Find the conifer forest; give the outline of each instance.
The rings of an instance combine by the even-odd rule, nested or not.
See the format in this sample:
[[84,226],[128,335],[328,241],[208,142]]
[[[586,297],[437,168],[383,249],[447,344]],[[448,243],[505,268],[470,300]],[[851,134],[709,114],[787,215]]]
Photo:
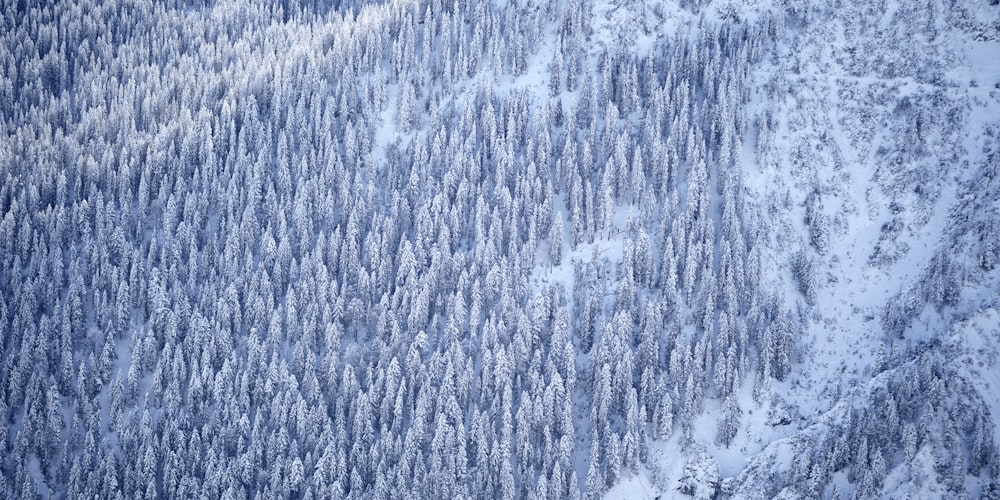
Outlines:
[[0,0],[0,499],[757,499],[1000,498],[1000,4],[989,0]]

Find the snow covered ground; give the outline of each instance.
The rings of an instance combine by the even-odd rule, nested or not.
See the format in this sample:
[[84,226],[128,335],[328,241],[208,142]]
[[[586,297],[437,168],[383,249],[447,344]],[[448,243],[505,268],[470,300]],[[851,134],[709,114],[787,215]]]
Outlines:
[[238,497],[711,498],[953,498],[1000,495],[1000,135],[1000,7],[988,1],[675,0],[364,1],[184,4],[136,1],[114,6],[82,1],[0,13],[0,133],[0,497]]
[[[845,402],[885,383],[872,374],[873,361],[880,349],[898,363],[906,363],[918,347],[937,338],[954,345],[956,376],[970,382],[990,408],[990,415],[999,415],[1000,387],[998,293],[995,271],[982,283],[966,284],[960,304],[973,304],[967,312],[925,310],[915,318],[901,339],[885,333],[882,323],[885,307],[926,273],[933,258],[959,242],[951,241],[949,229],[955,225],[960,196],[981,196],[987,193],[962,187],[983,168],[1000,122],[1000,52],[997,9],[980,2],[970,6],[969,17],[938,18],[931,34],[917,29],[918,47],[927,51],[937,77],[922,73],[927,68],[887,70],[884,63],[859,72],[854,50],[866,35],[879,40],[888,58],[914,40],[900,34],[908,20],[900,17],[898,2],[884,2],[873,13],[880,33],[844,31],[866,7],[805,5],[798,18],[789,15],[784,38],[776,41],[773,55],[755,71],[756,88],[746,110],[752,122],[775,121],[767,138],[758,137],[759,128],[751,128],[745,139],[743,157],[748,198],[756,204],[770,228],[765,274],[770,285],[785,290],[785,300],[798,310],[805,326],[797,343],[796,361],[789,379],[773,385],[774,400],[757,404],[748,388],[740,393],[740,407],[745,409],[739,435],[728,449],[713,445],[714,419],[703,419],[696,439],[716,459],[723,478],[737,478],[748,464],[777,471],[790,468],[798,432],[814,433],[816,423],[841,421]],[[897,113],[902,105],[944,99],[960,111],[961,119],[938,115],[929,123],[924,155],[904,160],[929,170],[920,174],[917,194],[899,192],[885,164],[900,146],[896,136],[915,116]],[[609,491],[606,498],[668,498],[677,494],[685,459],[678,441],[661,442],[651,463]],[[813,259],[818,282],[814,304],[808,304],[796,289],[789,263],[803,249]],[[886,478],[882,495],[949,496],[932,481],[920,488],[901,465]],[[810,244],[810,228],[806,221],[807,197],[818,192],[821,211],[830,223],[828,241],[821,252]],[[745,475],[726,486],[737,498],[755,489],[737,483],[756,479]],[[791,418],[779,426],[766,417],[773,402]],[[900,219],[906,222],[903,231],[887,235],[886,227]],[[963,29],[970,19],[980,21],[982,31]],[[968,491],[975,495],[987,484],[968,482]],[[837,484],[847,494],[853,487],[843,476]],[[706,415],[721,413],[718,404],[706,407]],[[934,129],[954,129],[956,133],[935,135]],[[758,141],[766,141],[764,152],[756,149]],[[877,52],[858,57],[880,58]]]

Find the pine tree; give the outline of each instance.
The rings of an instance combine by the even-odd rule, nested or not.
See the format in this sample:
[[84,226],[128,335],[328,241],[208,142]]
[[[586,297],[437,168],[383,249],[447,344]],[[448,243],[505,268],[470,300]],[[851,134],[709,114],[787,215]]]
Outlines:
[[553,266],[561,266],[563,248],[562,250],[563,242],[563,226],[562,217],[557,215],[551,226],[548,238],[549,244],[549,256]]
[[561,85],[563,65],[563,50],[554,50],[553,59],[549,66],[549,87],[550,95],[556,96],[561,91]]
[[722,419],[719,421],[716,441],[728,448],[738,431],[741,411],[734,397],[729,395],[726,400]]
[[975,411],[970,454],[969,472],[973,474],[978,475],[979,470],[984,467],[990,462],[993,448],[991,435],[992,435],[990,422],[983,407],[979,406]]
[[908,423],[903,427],[902,436],[905,460],[907,464],[911,463],[917,452],[918,438],[916,429],[912,423]]
[[653,426],[653,439],[666,439],[670,436],[673,426],[673,415],[675,399],[668,390],[667,383],[661,378],[658,384],[658,391],[659,395],[654,409]]
[[605,483],[601,473],[601,458],[599,450],[599,441],[596,436],[596,432],[592,432],[590,442],[589,464],[588,469],[585,488],[587,498],[595,499],[603,497],[604,487]]

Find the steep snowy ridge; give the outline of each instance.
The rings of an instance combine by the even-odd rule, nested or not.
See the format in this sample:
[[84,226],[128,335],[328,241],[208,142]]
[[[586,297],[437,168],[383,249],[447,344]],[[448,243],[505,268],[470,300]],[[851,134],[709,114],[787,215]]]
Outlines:
[[[1000,296],[994,265],[977,265],[996,256],[997,194],[997,128],[1000,124],[1000,13],[985,1],[963,5],[882,3],[874,5],[836,2],[789,7],[784,33],[770,57],[753,69],[757,82],[747,109],[755,126],[748,133],[744,155],[748,199],[757,206],[770,236],[764,264],[769,285],[784,290],[785,300],[799,311],[802,329],[793,370],[786,381],[772,386],[773,396],[758,407],[746,393],[741,406],[753,408],[744,418],[737,440],[747,461],[723,469],[722,493],[740,498],[848,495],[928,498],[967,491],[974,497],[997,485],[982,479],[951,480],[941,464],[953,462],[939,432],[928,432],[914,462],[903,450],[902,440],[886,444],[882,465],[885,481],[856,488],[862,477],[827,471],[828,463],[812,471],[809,462],[829,457],[819,441],[850,431],[848,412],[875,419],[888,417],[879,406],[894,383],[931,363],[957,399],[949,403],[950,419],[966,420],[958,461],[987,463],[972,456],[980,425],[997,442],[1000,435],[991,421],[978,425],[962,414],[987,409],[986,415],[998,415],[1000,365],[993,354],[1000,342],[996,305]],[[641,478],[609,492],[608,498],[650,497]],[[663,490],[679,485],[680,468],[674,465],[658,483]],[[795,417],[766,432],[775,421],[754,416],[776,411]],[[970,475],[988,478],[997,474],[969,465]],[[669,463],[677,453],[668,446],[658,456]],[[718,448],[713,454],[723,465],[730,454]],[[888,318],[905,307],[904,324]],[[809,262],[805,276],[795,267],[802,259]],[[934,285],[950,298],[932,298]]]
[[[996,64],[998,13],[984,2],[953,9],[935,2],[921,4],[886,2],[879,4],[834,3],[810,6],[789,16],[786,40],[775,54],[776,76],[758,72],[770,93],[758,116],[761,123],[776,122],[756,157],[760,176],[748,175],[756,199],[764,201],[774,237],[769,257],[772,279],[815,291],[815,305],[792,289],[790,300],[797,301],[806,326],[799,342],[799,360],[786,383],[775,386],[775,391],[804,418],[791,438],[795,451],[780,442],[768,447],[731,486],[735,496],[831,495],[833,485],[823,487],[829,472],[808,469],[809,456],[820,435],[844,425],[845,410],[880,419],[888,416],[876,406],[899,377],[899,367],[940,363],[946,385],[957,394],[951,419],[997,400],[1000,387],[991,384],[1000,368],[987,353],[997,343],[996,270],[976,265],[981,245],[992,245],[988,236],[977,242],[957,228],[995,224],[996,190],[982,176],[996,167],[994,132],[1000,112],[1000,73]],[[951,471],[927,473],[899,454],[902,446],[890,438],[880,459],[889,478],[862,491],[835,474],[832,481],[843,494],[902,496],[947,496],[965,488],[977,496],[989,483],[962,479],[948,489],[937,489]],[[984,354],[975,373],[953,356],[968,349]],[[973,424],[963,429],[962,454],[968,462],[978,430]],[[795,260],[809,259],[812,275],[793,277]],[[803,490],[801,481],[816,475],[819,486]],[[944,448],[932,432],[927,449]],[[947,297],[934,300],[934,285]],[[793,467],[806,467],[804,475],[795,476]],[[969,199],[985,209],[968,210]],[[776,470],[787,474],[774,484]],[[938,456],[939,463],[956,459]],[[979,476],[976,465],[968,471]]]

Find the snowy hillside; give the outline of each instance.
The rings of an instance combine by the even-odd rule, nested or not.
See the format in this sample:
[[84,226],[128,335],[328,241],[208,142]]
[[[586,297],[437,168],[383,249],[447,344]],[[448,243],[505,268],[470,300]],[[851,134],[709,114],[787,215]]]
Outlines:
[[[993,424],[1000,387],[992,384],[1000,372],[992,353],[1000,343],[1000,324],[997,320],[998,276],[992,261],[996,253],[997,197],[993,179],[998,166],[996,130],[1000,113],[1000,18],[996,7],[982,3],[965,5],[885,3],[876,7],[846,4],[806,9],[787,19],[786,41],[775,53],[776,71],[757,80],[771,95],[758,101],[760,120],[770,122],[759,131],[751,197],[765,200],[774,248],[791,249],[768,264],[779,281],[798,283],[803,335],[790,380],[772,387],[802,420],[784,440],[774,441],[741,472],[732,491],[738,496],[784,492],[793,496],[828,495],[834,485],[844,494],[927,497],[983,494],[984,488],[996,488],[997,469],[988,469],[993,452],[987,444],[999,436]],[[836,439],[850,433],[855,444],[843,446],[855,456],[838,458]],[[844,477],[839,463],[853,463]],[[768,469],[769,478],[762,477],[755,467]]]
[[0,498],[1000,498],[1000,7],[990,0],[898,2],[698,0],[327,1],[73,1],[41,3],[0,1]]

